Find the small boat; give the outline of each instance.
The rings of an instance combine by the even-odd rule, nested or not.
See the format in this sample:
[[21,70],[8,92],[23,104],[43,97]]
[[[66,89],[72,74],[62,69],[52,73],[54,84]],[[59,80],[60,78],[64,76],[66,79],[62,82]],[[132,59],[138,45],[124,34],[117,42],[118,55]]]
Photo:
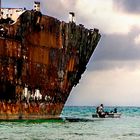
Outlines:
[[[121,113],[107,113],[104,118],[120,118],[121,117]],[[92,114],[92,118],[100,118],[98,114]]]

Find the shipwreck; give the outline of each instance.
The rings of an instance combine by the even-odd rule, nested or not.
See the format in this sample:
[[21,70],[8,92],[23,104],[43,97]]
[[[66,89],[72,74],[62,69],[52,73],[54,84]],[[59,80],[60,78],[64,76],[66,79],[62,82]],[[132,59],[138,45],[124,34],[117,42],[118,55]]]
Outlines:
[[86,66],[97,45],[99,41],[101,36],[98,29],[89,29],[85,28],[82,24],[76,26],[75,17],[75,13],[71,12],[69,14],[69,22],[67,23],[50,16],[44,15],[40,12],[40,2],[34,2],[34,7],[32,10],[28,10],[20,8],[0,8],[0,120],[35,119],[39,119],[58,118],[60,115],[66,101],[73,87],[77,85],[82,75],[86,69]]

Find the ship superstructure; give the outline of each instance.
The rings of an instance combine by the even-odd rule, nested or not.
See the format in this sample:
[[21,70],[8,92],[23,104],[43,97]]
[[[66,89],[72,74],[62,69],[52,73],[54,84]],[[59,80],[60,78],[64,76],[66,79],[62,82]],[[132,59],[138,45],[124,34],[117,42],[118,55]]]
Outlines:
[[33,10],[17,9],[19,12],[17,18],[12,18],[15,13],[16,9],[12,9],[13,13],[12,15],[7,12],[7,18],[4,18],[5,9],[1,9],[4,15],[0,20],[0,119],[37,119],[58,118],[60,114],[69,95],[72,88],[78,84],[82,74],[86,70],[86,66],[101,36],[99,33],[98,29],[92,29],[88,30],[81,24],[76,26],[75,19],[75,13],[71,12],[69,14],[70,19],[69,23],[64,22],[52,17],[46,15],[42,15],[40,11],[40,3],[35,1]]

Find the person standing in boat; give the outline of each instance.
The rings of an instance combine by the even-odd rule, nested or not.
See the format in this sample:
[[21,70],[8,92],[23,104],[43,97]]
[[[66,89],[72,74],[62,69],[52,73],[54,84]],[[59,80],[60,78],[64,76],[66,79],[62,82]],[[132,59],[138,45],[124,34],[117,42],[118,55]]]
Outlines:
[[117,108],[114,108],[114,113],[117,113]]
[[104,118],[106,114],[104,111],[104,107],[102,103],[101,105],[97,107],[97,111],[95,112],[100,116],[98,117]]

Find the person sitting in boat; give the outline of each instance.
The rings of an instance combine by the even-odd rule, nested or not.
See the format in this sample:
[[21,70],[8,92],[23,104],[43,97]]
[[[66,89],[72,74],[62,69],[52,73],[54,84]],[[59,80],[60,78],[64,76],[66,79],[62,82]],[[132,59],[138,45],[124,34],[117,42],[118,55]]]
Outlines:
[[96,112],[99,116],[99,117],[104,118],[106,114],[104,111],[104,107],[102,103],[99,107],[98,105]]

